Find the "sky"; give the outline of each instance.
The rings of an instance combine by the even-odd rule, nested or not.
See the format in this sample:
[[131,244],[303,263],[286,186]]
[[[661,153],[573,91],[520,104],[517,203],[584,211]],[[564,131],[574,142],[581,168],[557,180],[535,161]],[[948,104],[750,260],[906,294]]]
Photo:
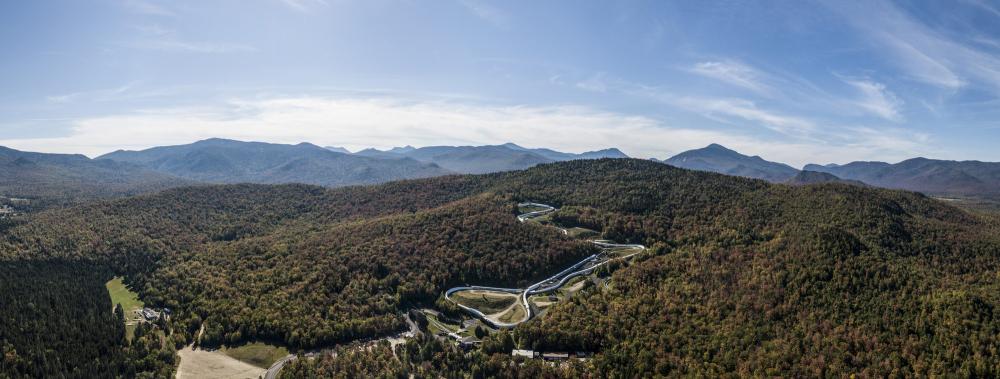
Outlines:
[[369,147],[500,144],[505,142],[577,152],[614,147],[636,158],[663,158],[716,142],[744,153],[796,165],[873,160],[895,162],[918,156],[942,159],[1000,161],[1000,3],[983,0],[927,1],[703,1],[257,0],[34,0],[0,2],[0,145],[27,151],[79,153],[94,157],[116,150],[188,143],[212,137],[283,143],[308,142],[357,150]]

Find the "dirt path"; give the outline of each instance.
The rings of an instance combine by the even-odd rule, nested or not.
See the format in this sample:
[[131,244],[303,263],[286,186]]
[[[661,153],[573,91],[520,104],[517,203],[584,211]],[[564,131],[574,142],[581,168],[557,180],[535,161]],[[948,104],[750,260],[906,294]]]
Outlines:
[[180,363],[175,378],[180,379],[210,378],[215,379],[255,379],[264,374],[267,370],[237,360],[217,351],[193,350],[191,345],[178,352]]

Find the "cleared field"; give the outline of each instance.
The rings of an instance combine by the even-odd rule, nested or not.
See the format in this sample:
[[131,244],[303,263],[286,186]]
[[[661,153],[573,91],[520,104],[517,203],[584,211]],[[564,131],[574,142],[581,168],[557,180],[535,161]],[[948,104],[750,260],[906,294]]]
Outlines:
[[127,318],[135,309],[141,309],[144,305],[144,303],[138,299],[138,295],[129,289],[124,285],[122,277],[116,277],[106,283],[106,287],[112,300],[112,305],[120,304],[125,312]]
[[269,368],[273,363],[289,354],[288,350],[284,347],[268,345],[259,342],[249,344],[236,347],[226,347],[220,350],[222,353],[237,360],[262,368]]
[[442,321],[436,316],[432,314],[424,312],[429,322],[428,324],[428,328],[432,334],[437,334],[442,332],[447,333],[453,333],[459,330],[461,326],[446,323]]
[[571,294],[577,292],[585,287],[589,282],[583,277],[578,277],[570,281],[564,288],[566,292]]
[[560,301],[559,297],[555,296],[543,295],[537,295],[529,298],[529,302],[535,306],[539,311],[543,311]]
[[177,379],[196,378],[252,379],[262,377],[266,369],[249,364],[226,355],[219,351],[195,350],[188,346],[178,352],[180,362],[176,375]]
[[514,294],[481,290],[458,291],[451,294],[451,298],[457,302],[465,306],[477,309],[485,314],[492,314],[506,309],[517,301],[518,296]]
[[497,317],[497,320],[504,323],[510,323],[522,320],[525,316],[525,312],[524,308],[521,304],[517,304],[512,307],[506,312]]
[[133,337],[137,322],[136,318],[135,311],[144,308],[144,303],[138,299],[138,295],[125,286],[122,277],[116,277],[105,284],[111,298],[113,307],[117,304],[121,304],[124,311],[124,315],[126,320],[126,336],[130,341]]

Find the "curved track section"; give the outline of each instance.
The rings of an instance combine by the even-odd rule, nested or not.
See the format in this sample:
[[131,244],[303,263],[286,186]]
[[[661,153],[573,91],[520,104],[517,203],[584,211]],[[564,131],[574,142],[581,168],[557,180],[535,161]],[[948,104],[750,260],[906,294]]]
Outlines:
[[[571,279],[583,275],[588,275],[599,267],[616,260],[628,259],[644,251],[646,247],[639,244],[619,244],[606,240],[591,240],[589,242],[601,248],[603,252],[590,256],[554,275],[524,289],[499,288],[495,287],[473,286],[454,287],[445,292],[445,298],[467,312],[496,328],[511,328],[530,319],[534,316],[528,298],[532,295],[551,292],[559,289]],[[518,294],[520,299],[520,306],[524,307],[525,313],[521,320],[513,322],[502,322],[498,320],[493,320],[487,315],[477,309],[464,305],[451,298],[452,293],[468,290],[482,290]],[[518,203],[518,207],[534,207],[543,209],[522,214],[517,216],[518,222],[524,222],[556,211],[557,208],[544,204],[530,202]],[[633,249],[638,251],[628,255],[614,258],[610,257],[607,251],[613,249]],[[566,235],[566,229],[559,228]]]

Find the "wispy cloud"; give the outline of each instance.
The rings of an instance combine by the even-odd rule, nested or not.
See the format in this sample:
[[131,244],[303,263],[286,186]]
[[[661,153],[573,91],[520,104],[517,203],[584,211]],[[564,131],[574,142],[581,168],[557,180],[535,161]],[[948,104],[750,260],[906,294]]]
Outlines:
[[131,82],[118,87],[88,91],[77,92],[66,94],[49,96],[45,99],[52,103],[58,103],[62,104],[71,103],[81,100],[98,101],[109,101],[119,99],[121,95],[127,93],[136,86],[139,82]]
[[[981,50],[983,44],[978,44],[973,40],[957,40],[955,35],[929,26],[888,1],[875,1],[860,3],[829,0],[825,2],[829,8],[834,9],[859,30],[875,46],[878,53],[887,52],[889,56],[888,62],[901,68],[913,79],[953,92],[966,87],[971,87],[1000,94],[1000,56]],[[982,9],[994,9],[984,3],[971,1]]]
[[764,74],[749,66],[736,61],[708,61],[695,64],[689,71],[699,75],[715,79],[731,85],[744,88],[763,95],[773,95],[773,88],[763,82]]
[[163,6],[153,2],[145,0],[124,0],[123,5],[130,11],[138,14],[160,16],[175,16],[175,13]]
[[604,75],[598,75],[576,84],[577,87],[594,92],[605,92],[612,91],[618,94],[638,97],[673,107],[680,110],[696,113],[713,120],[731,124],[739,121],[751,123],[747,127],[761,126],[776,132],[791,136],[803,136],[816,128],[815,123],[807,119],[762,107],[752,100],[730,97],[717,97],[680,95],[657,87],[649,86],[618,79],[609,78]]
[[[690,112],[724,125],[718,130],[727,130],[728,139],[716,141],[751,152],[756,151],[766,156],[777,157],[791,163],[820,162],[844,162],[850,159],[891,159],[917,155],[933,155],[928,143],[930,136],[889,127],[859,126],[855,123],[830,120],[818,115],[834,113],[841,115],[861,108],[864,114],[874,114],[884,119],[901,120],[902,101],[882,84],[866,79],[839,78],[852,81],[850,88],[859,93],[848,97],[834,96],[802,79],[773,74],[749,68],[767,81],[759,84],[776,89],[778,84],[786,83],[788,87],[765,103],[739,97],[682,94],[660,87],[645,85],[603,75],[594,76],[587,80],[588,85],[575,86],[593,92],[602,92],[634,97],[668,106],[678,111]],[[806,116],[790,111],[788,106],[779,106],[789,101],[804,102],[813,101],[823,112],[809,112]],[[599,85],[589,83],[598,79]],[[561,78],[557,84],[566,84]],[[761,131],[775,132],[770,135]]]
[[775,111],[761,108],[752,101],[743,99],[729,98],[712,98],[678,97],[668,101],[681,108],[700,113],[707,117],[724,121],[729,121],[734,118],[758,124],[780,133],[791,136],[803,136],[807,133],[816,129],[815,123],[809,120]]
[[905,104],[895,94],[887,89],[885,85],[880,83],[869,80],[843,78],[844,82],[854,88],[860,93],[860,98],[855,102],[858,106],[870,113],[885,119],[898,122],[903,120],[900,109]]
[[325,0],[278,0],[287,6],[295,10],[300,11],[308,11],[312,6],[317,5],[327,6],[330,4]]
[[508,16],[506,12],[492,5],[480,0],[458,0],[458,3],[465,7],[472,13],[478,17],[498,27],[506,27],[508,24]]
[[253,46],[244,44],[201,41],[193,41],[182,39],[175,30],[155,24],[134,25],[134,29],[143,37],[122,44],[129,48],[147,50],[155,50],[168,52],[191,53],[239,53],[254,52],[258,50]]
[[606,75],[602,73],[598,73],[588,78],[578,82],[575,85],[576,87],[587,91],[598,92],[606,92],[608,88],[605,78]]
[[170,39],[162,39],[158,40],[143,40],[128,44],[134,48],[164,51],[169,52],[204,53],[236,53],[257,52],[256,48],[251,45],[208,42],[189,41],[185,41]]

